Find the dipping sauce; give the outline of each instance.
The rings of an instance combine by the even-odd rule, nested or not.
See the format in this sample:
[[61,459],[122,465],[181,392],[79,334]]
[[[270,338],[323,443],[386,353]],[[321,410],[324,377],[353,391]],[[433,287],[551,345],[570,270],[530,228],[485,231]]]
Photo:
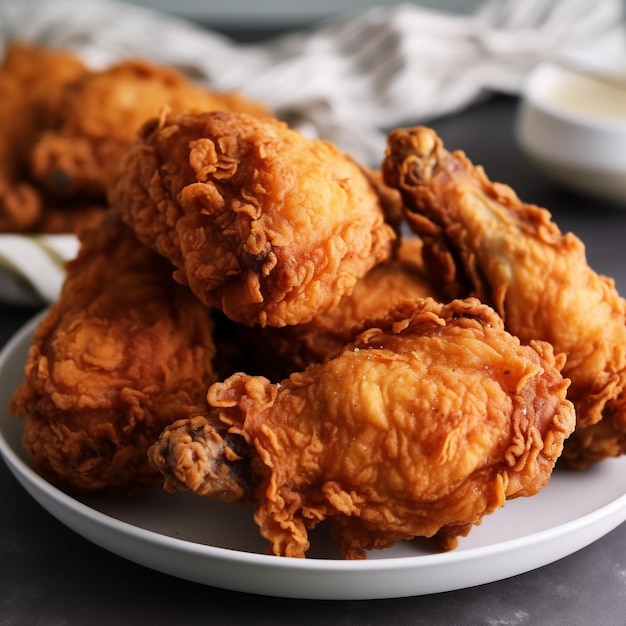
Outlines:
[[563,69],[559,79],[545,85],[540,98],[545,104],[557,105],[561,108],[574,112],[603,117],[626,119],[626,78],[624,78],[624,88],[618,87],[602,81],[568,69]]

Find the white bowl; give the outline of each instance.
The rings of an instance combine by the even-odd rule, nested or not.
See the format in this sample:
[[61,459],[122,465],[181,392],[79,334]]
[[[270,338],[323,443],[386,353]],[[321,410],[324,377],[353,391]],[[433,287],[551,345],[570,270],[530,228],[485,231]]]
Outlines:
[[626,82],[622,89],[553,63],[542,63],[532,70],[524,86],[516,121],[515,132],[518,143],[526,155],[544,172],[563,185],[592,196],[613,202],[626,209]]

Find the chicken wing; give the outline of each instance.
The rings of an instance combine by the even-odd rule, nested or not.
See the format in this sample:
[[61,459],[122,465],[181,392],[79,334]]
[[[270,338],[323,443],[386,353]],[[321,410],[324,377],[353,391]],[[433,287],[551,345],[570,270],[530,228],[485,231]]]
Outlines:
[[133,491],[144,485],[155,483],[159,475],[148,464],[146,452],[168,423],[206,405],[206,387],[216,380],[213,368],[215,352],[209,313],[188,290],[172,281],[170,263],[141,245],[120,218],[112,213],[100,224],[84,232],[79,256],[68,265],[67,278],[58,301],[52,305],[36,329],[25,368],[25,380],[12,396],[11,411],[25,420],[24,444],[35,468],[54,485],[79,490]]
[[315,315],[336,305],[342,296],[351,292],[356,281],[375,265],[388,257],[396,233],[386,222],[381,199],[369,175],[349,157],[328,142],[307,138],[276,119],[262,119],[242,113],[209,112],[172,114],[145,124],[138,141],[128,152],[110,194],[111,205],[118,208],[142,241],[164,255],[177,267],[175,278],[188,286],[206,304],[222,310],[228,317],[242,324],[280,326],[307,322]]
[[460,537],[511,498],[535,494],[546,484],[575,422],[573,406],[566,399],[567,382],[558,371],[563,359],[555,358],[551,345],[537,341],[526,347],[505,331],[501,320],[492,309],[474,299],[439,304],[430,298],[401,305],[376,327],[367,329],[337,357],[273,385],[267,379],[239,373],[209,387],[208,398],[212,411],[174,422],[148,452],[152,463],[163,475],[167,491],[191,490],[199,494],[229,501],[253,502],[256,522],[275,555],[303,557],[309,547],[308,530],[327,518],[346,558],[364,558],[366,550],[381,548],[415,536],[435,537],[446,550],[454,547]]
[[588,266],[583,243],[573,233],[562,234],[546,210],[521,201],[510,187],[490,181],[481,167],[475,167],[462,152],[448,152],[432,129],[416,127],[391,131],[382,169],[386,183],[401,191],[410,225],[424,239],[424,255],[429,268],[447,288],[447,297],[464,297],[471,294],[492,305],[503,318],[507,329],[526,343],[536,338],[550,342],[557,353],[564,353],[568,357],[562,374],[571,379],[569,395],[577,410],[577,431],[566,443],[564,456],[571,465],[580,466],[626,452],[626,400],[624,393],[626,378],[626,302],[616,291],[614,281],[597,273]]

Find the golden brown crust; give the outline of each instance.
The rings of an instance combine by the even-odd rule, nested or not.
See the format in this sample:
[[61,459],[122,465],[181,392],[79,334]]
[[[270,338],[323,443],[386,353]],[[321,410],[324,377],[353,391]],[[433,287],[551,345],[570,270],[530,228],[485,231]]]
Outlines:
[[[364,332],[337,357],[273,385],[266,379],[240,373],[209,387],[208,400],[214,411],[203,419],[244,439],[248,443],[252,485],[255,489],[256,521],[273,554],[302,558],[309,547],[307,530],[327,518],[346,558],[363,558],[366,550],[386,547],[399,540],[419,536],[435,537],[446,550],[455,546],[457,538],[512,497],[533,495],[547,483],[566,437],[573,431],[575,419],[572,404],[565,399],[567,384],[558,370],[563,361],[555,358],[550,345],[541,343],[525,346],[505,331],[495,311],[473,299],[443,305],[429,299],[400,306],[385,322]],[[187,489],[203,485],[208,473],[200,462],[185,479]],[[174,469],[189,456],[184,444],[169,459]]]
[[105,197],[123,154],[135,138],[143,123],[156,116],[165,108],[172,111],[191,110],[240,110],[262,116],[269,116],[269,110],[234,93],[220,93],[198,86],[176,70],[140,59],[128,59],[102,71],[89,72],[65,86],[50,98],[48,109],[49,123],[34,145],[31,155],[31,166],[33,178],[51,195],[62,198],[81,196]]
[[[62,232],[75,232],[80,226],[91,222],[90,208],[106,205],[106,193],[123,153],[133,141],[141,125],[167,107],[171,110],[193,109],[245,111],[253,115],[268,116],[270,111],[236,93],[217,92],[194,83],[176,69],[139,59],[127,59],[101,71],[89,70],[73,53],[22,42],[9,42],[0,71],[0,179],[0,232]],[[66,217],[60,213],[67,202],[72,206]],[[84,221],[78,207],[85,207]]]
[[[577,466],[600,459],[601,433],[610,433],[604,457],[626,452],[626,406],[622,398],[626,380],[626,302],[618,293],[612,280],[598,274],[588,266],[583,243],[571,233],[562,234],[545,209],[521,201],[510,187],[490,181],[481,167],[475,167],[462,152],[448,152],[432,129],[416,127],[390,132],[383,170],[386,182],[403,193],[408,222],[424,241],[424,259],[450,297],[473,295],[494,306],[505,321],[507,329],[526,343],[534,339],[548,341],[568,358],[563,373],[572,380],[569,396],[576,406],[578,426],[586,431],[583,440],[577,437],[567,444],[564,456]],[[601,426],[594,437],[593,451],[586,460],[582,441],[590,438],[586,429],[605,419],[611,424]]]
[[422,242],[416,237],[398,237],[398,252],[389,260],[378,264],[357,281],[352,292],[344,296],[335,307],[314,317],[307,323],[279,328],[255,328],[248,331],[239,329],[236,349],[252,359],[244,370],[250,373],[261,374],[274,382],[278,382],[293,372],[302,370],[310,365],[324,362],[340,352],[372,321],[383,317],[393,308],[405,300],[418,300],[429,296],[441,300],[441,295],[431,280],[422,260]]
[[145,125],[140,138],[127,155],[110,194],[111,204],[119,209],[143,242],[154,247],[177,267],[176,279],[189,286],[204,303],[218,308],[240,323],[279,326],[306,322],[319,312],[335,307],[341,297],[352,290],[357,279],[390,254],[390,243],[396,235],[386,221],[378,193],[360,167],[330,143],[308,139],[278,120],[257,118],[244,114],[217,112],[172,114]]
[[195,298],[171,279],[171,268],[167,262],[139,244],[132,232],[112,213],[104,223],[85,231],[79,257],[68,265],[68,275],[59,299],[49,310],[36,329],[25,369],[25,379],[12,398],[12,411],[25,419],[24,444],[36,469],[54,484],[80,490],[105,489],[131,491],[142,485],[155,483],[158,476],[147,461],[146,451],[167,424],[178,417],[186,416],[203,405],[207,385],[214,381],[212,325],[207,311]]

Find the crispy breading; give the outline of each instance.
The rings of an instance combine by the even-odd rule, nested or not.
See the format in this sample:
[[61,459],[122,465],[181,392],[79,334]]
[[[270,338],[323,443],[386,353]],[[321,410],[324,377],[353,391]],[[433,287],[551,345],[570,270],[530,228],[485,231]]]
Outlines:
[[142,241],[170,259],[177,269],[176,279],[189,286],[203,303],[221,309],[228,317],[240,323],[279,326],[308,322],[314,315],[334,307],[368,270],[388,257],[396,233],[386,222],[380,195],[368,175],[351,158],[326,141],[307,138],[278,120],[238,113],[210,112],[166,115],[145,125],[138,140],[125,157],[109,197],[113,206],[118,208]]
[[461,151],[449,152],[432,129],[419,127],[393,130],[389,135],[387,153],[382,168],[386,183],[400,191],[404,199],[407,221],[423,239],[425,262],[449,297],[476,296],[493,306],[503,318],[507,329],[526,343],[534,339],[546,340],[567,357],[563,372],[572,381],[569,396],[577,410],[577,431],[566,443],[564,457],[571,465],[580,466],[626,452],[626,399],[623,394],[626,383],[626,302],[617,291],[613,280],[599,274],[588,265],[584,244],[572,233],[562,234],[547,210],[521,201],[509,186],[491,182],[481,166],[474,166]]
[[48,310],[35,331],[25,369],[25,380],[12,396],[11,410],[25,420],[24,444],[35,468],[53,484],[80,490],[100,490],[132,491],[146,484],[154,484],[158,476],[148,463],[146,451],[170,420],[188,415],[205,404],[206,387],[216,380],[213,365],[215,350],[209,313],[188,290],[172,281],[170,263],[140,244],[119,217],[112,213],[103,222],[83,232],[78,258],[68,264],[67,276],[59,300]]
[[[334,308],[316,315],[310,322],[281,328],[266,327],[249,329],[229,328],[234,346],[230,347],[248,358],[242,365],[246,372],[264,375],[274,382],[278,382],[293,372],[302,370],[310,365],[324,362],[337,354],[360,333],[370,320],[381,318],[391,309],[406,300],[417,300],[430,296],[440,300],[441,295],[427,272],[422,259],[422,243],[417,237],[399,237],[398,249],[392,258],[375,266],[356,282],[352,292],[344,296]],[[225,328],[225,324],[218,323],[218,327]]]
[[254,518],[274,555],[303,557],[309,547],[308,530],[327,518],[346,558],[364,558],[366,550],[389,547],[394,542],[418,536],[434,537],[446,550],[455,547],[457,539],[511,498],[536,494],[548,482],[566,437],[574,430],[575,412],[566,397],[567,383],[558,370],[563,360],[556,358],[549,343],[535,342],[526,347],[504,330],[501,319],[490,308],[474,299],[442,304],[428,298],[399,306],[388,318],[365,331],[337,357],[273,385],[265,378],[238,373],[209,387],[208,400],[214,411],[174,422],[150,450],[150,460],[163,475],[168,491],[189,490],[218,499],[252,501],[256,507]]
[[92,71],[67,84],[50,98],[48,114],[50,121],[34,146],[31,156],[32,177],[49,193],[58,197],[92,196],[105,197],[122,155],[134,140],[142,124],[157,115],[165,108],[172,111],[191,110],[239,110],[266,117],[270,113],[266,108],[235,93],[221,93],[196,84],[176,69],[152,63],[143,59],[127,59],[101,71]]

